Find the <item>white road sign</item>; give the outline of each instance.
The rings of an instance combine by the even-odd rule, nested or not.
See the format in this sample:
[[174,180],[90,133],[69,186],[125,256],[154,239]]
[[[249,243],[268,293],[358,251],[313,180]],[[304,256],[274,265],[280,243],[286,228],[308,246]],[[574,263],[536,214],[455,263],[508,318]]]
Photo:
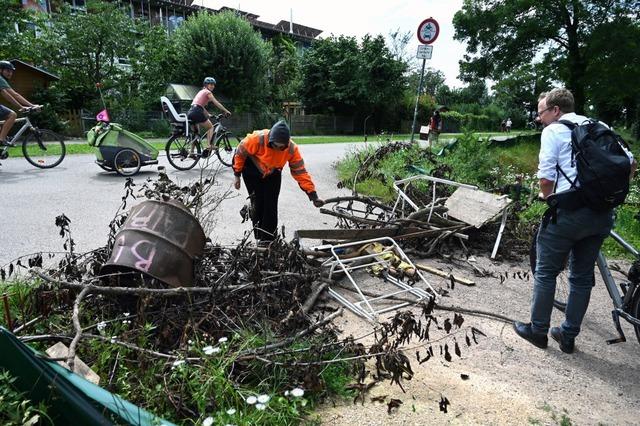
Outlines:
[[417,56],[418,59],[431,59],[432,57],[433,46],[431,45],[418,45]]

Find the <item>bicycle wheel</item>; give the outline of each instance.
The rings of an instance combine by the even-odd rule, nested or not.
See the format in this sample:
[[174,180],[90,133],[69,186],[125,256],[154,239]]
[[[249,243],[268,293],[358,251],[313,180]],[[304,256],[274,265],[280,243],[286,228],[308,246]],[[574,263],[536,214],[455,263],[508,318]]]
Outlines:
[[[563,312],[565,311],[569,293],[569,272],[567,268],[568,262],[568,258],[565,262],[565,266],[556,279],[556,288],[553,305],[559,310]],[[535,277],[536,264],[537,258],[537,230],[533,236],[529,254],[530,266],[533,276]]]
[[66,154],[66,148],[63,137],[51,131],[44,129],[35,129],[27,134],[22,144],[22,151],[25,158],[29,163],[36,167],[46,169],[55,167],[62,162]]
[[117,152],[114,158],[114,166],[117,173],[122,176],[132,176],[136,174],[140,170],[141,166],[141,161],[140,156],[137,152],[133,150],[128,148],[124,148]]
[[[221,163],[226,166],[231,167],[233,163],[234,150],[229,139],[231,137],[232,141],[234,137],[230,133],[226,133],[221,135],[216,142],[215,148],[216,154]],[[237,143],[241,142],[239,138],[235,137]]]
[[193,168],[201,157],[201,147],[199,142],[195,139],[193,140],[184,135],[173,135],[168,141],[165,147],[167,158],[170,164],[175,168],[179,170],[189,170]]

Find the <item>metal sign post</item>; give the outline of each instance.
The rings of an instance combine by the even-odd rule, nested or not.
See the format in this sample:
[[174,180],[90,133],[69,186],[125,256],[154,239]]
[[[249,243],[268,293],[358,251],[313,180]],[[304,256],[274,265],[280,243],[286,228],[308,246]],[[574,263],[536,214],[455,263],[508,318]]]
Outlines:
[[419,59],[423,59],[418,90],[417,93],[411,132],[411,144],[414,140],[419,98],[423,88],[424,72],[426,63],[426,59],[431,59],[432,56],[433,46],[429,46],[437,39],[440,30],[439,25],[436,20],[432,18],[429,18],[422,21],[418,28],[417,34],[418,40],[423,44],[418,46],[417,57]]

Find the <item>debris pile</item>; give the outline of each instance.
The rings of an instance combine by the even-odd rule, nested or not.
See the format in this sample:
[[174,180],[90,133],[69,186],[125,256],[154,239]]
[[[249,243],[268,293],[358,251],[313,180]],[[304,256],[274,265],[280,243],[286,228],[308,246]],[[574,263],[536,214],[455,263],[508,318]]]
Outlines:
[[[131,200],[140,197],[162,203],[180,203],[193,212],[205,229],[211,226],[212,211],[204,206],[217,206],[224,195],[210,193],[215,182],[207,178],[181,188],[162,173],[157,181],[147,181],[138,192],[130,179],[126,184],[121,209],[110,225],[111,231],[106,246],[87,253],[77,253],[71,234],[71,222],[64,214],[56,219],[66,254],[54,267],[47,266],[48,254],[39,254],[2,268],[2,280],[16,280],[16,268],[28,270],[30,275],[20,277],[21,296],[15,300],[19,310],[4,309],[8,324],[19,338],[43,350],[53,343],[63,342],[69,349],[57,350],[58,359],[75,372],[78,359],[95,369],[101,384],[141,405],[177,421],[200,418],[202,409],[185,380],[203,380],[211,373],[210,356],[218,354],[225,360],[223,372],[233,398],[211,395],[206,405],[208,412],[224,411],[250,388],[304,388],[319,396],[332,392],[322,376],[330,365],[342,364],[353,378],[352,389],[366,389],[369,381],[389,380],[398,384],[413,376],[409,353],[421,364],[435,355],[451,361],[450,347],[460,357],[459,340],[470,346],[480,332],[472,328],[462,328],[462,316],[458,313],[444,321],[434,316],[435,298],[425,299],[419,314],[400,310],[388,321],[374,325],[375,343],[366,347],[362,342],[363,336],[351,336],[342,340],[332,323],[343,311],[324,296],[330,284],[317,261],[301,248],[298,239],[288,242],[280,236],[267,247],[256,247],[247,236],[235,246],[215,245],[208,241],[193,265],[193,281],[187,285],[170,284],[143,270],[150,255],[137,251],[142,263],[137,269],[103,271],[103,267],[121,251],[118,233],[128,218],[126,209]],[[416,219],[404,220],[412,232],[433,233],[432,227],[415,226]],[[449,232],[452,236],[465,225],[447,223],[437,232]],[[178,375],[175,370],[190,365],[197,374]],[[145,393],[156,395],[153,401],[145,400]],[[351,222],[357,231],[361,223],[356,220]],[[131,386],[137,386],[141,392],[131,391]]]

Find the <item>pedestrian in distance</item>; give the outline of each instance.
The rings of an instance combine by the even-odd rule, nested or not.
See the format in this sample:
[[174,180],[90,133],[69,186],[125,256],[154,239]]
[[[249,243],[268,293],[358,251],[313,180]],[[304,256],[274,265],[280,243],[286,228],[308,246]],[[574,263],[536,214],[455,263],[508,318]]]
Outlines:
[[508,117],[505,124],[506,132],[509,133],[511,131],[512,123],[511,119],[509,118]]
[[[570,199],[571,203],[557,201],[559,208],[547,210],[554,215],[546,215],[537,234],[537,253],[530,318],[530,323],[514,322],[514,329],[519,336],[542,349],[547,347],[549,330],[557,277],[564,268],[566,259],[569,259],[569,277],[570,291],[565,312],[565,319],[561,326],[551,328],[550,333],[563,352],[572,354],[590,299],[591,291],[594,284],[594,266],[600,247],[612,228],[613,222],[613,209],[601,210],[585,203],[584,196]],[[572,149],[572,128],[558,121],[563,120],[574,126],[588,122],[587,117],[574,113],[574,98],[570,91],[565,89],[554,89],[540,95],[538,105],[538,116],[544,127],[541,136],[538,171],[540,190],[539,198],[546,199],[553,194],[551,199],[579,194],[575,188],[578,172]],[[621,163],[624,168],[621,177],[624,185],[626,179],[632,177],[637,165],[631,154],[620,145],[623,152]],[[629,158],[630,168],[625,162]]]
[[439,135],[442,130],[442,118],[439,111],[435,110],[431,118],[430,117],[429,134],[428,138],[429,140],[429,147],[433,144],[438,142]]
[[[40,108],[40,105],[36,105],[30,102],[13,89],[8,82],[13,76],[15,72],[15,66],[10,62],[4,60],[0,62],[0,92],[5,99],[11,104],[15,105],[20,111],[30,108]],[[4,121],[0,133],[0,146],[14,146],[13,142],[8,142],[7,137],[17,118],[16,112],[0,104],[0,121]]]
[[281,175],[283,167],[288,163],[292,177],[296,180],[299,186],[307,195],[315,207],[320,207],[325,204],[318,196],[312,178],[305,168],[305,164],[298,147],[290,138],[290,129],[284,121],[278,121],[270,129],[258,130],[246,136],[239,144],[234,157],[233,167],[235,178],[234,187],[239,190],[241,186],[241,177],[245,184],[251,201],[252,209],[251,219],[253,223],[255,237],[259,245],[268,245],[276,236],[278,220],[278,202],[281,185]]
[[203,157],[207,157],[209,152],[211,152],[213,148],[213,125],[209,119],[211,115],[206,108],[210,102],[212,103],[226,115],[224,116],[230,116],[231,112],[226,109],[215,97],[213,94],[216,84],[216,80],[212,77],[206,77],[203,82],[203,88],[197,93],[187,114],[188,121],[198,124],[200,128],[206,129],[207,133],[208,147],[203,152]]

